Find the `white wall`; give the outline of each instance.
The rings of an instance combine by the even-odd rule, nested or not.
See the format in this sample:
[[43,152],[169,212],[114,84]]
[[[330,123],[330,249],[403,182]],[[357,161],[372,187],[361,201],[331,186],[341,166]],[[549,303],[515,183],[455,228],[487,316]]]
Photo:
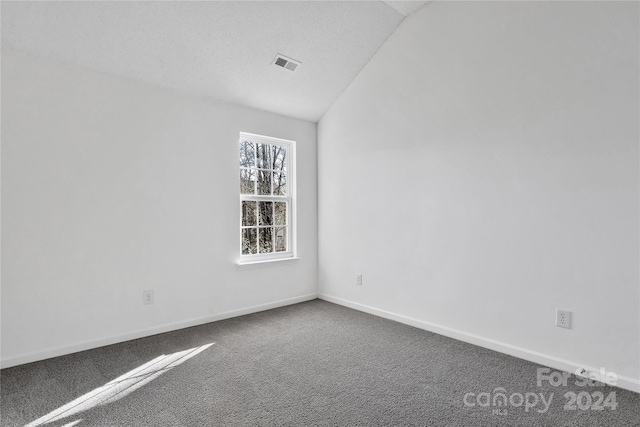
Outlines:
[[[2,361],[5,366],[245,312],[315,297],[317,284],[317,217],[316,124],[249,109],[223,104],[24,55],[2,49]],[[237,142],[239,131],[297,140],[298,244],[300,260],[261,268],[240,268],[235,265],[239,248]],[[142,305],[142,290],[155,290],[155,305]]]
[[[330,300],[391,317],[537,361],[563,366],[568,362],[613,371],[632,382],[640,377],[639,208],[639,64],[638,3],[600,2],[434,2],[406,19],[319,123],[319,294]],[[554,326],[556,306],[573,311],[573,327],[570,331]],[[363,273],[364,286],[356,286],[356,273]]]

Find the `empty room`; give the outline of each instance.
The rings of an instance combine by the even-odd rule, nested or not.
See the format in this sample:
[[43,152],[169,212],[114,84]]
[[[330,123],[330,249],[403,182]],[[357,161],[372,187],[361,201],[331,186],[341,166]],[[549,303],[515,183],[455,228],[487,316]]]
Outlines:
[[0,425],[38,427],[149,426],[640,426],[640,2],[626,1],[1,1],[1,222]]

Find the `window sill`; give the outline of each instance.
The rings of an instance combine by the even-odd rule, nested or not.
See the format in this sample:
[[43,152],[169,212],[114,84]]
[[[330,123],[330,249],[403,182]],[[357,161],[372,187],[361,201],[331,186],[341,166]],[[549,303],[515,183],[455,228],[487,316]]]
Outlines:
[[241,270],[248,269],[256,268],[269,267],[294,263],[301,259],[300,257],[291,257],[287,258],[283,258],[266,260],[246,261],[238,261],[236,265],[237,269]]

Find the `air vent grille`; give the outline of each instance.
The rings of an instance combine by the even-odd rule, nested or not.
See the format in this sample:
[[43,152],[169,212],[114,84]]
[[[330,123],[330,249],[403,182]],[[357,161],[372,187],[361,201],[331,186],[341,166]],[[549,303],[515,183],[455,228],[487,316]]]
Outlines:
[[280,54],[278,54],[274,59],[273,64],[291,71],[295,71],[297,67],[302,63],[300,62],[284,56]]

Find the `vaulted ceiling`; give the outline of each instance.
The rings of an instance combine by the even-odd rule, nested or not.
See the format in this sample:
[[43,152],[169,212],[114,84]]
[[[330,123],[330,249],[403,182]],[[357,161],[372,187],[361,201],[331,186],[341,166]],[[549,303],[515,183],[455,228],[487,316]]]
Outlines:
[[[26,2],[2,1],[2,47],[106,73],[183,91],[315,122],[319,119],[405,17],[424,5],[426,1],[390,1],[184,1],[160,2],[144,1],[70,2],[66,1]],[[272,64],[278,53],[302,62],[294,72]]]

